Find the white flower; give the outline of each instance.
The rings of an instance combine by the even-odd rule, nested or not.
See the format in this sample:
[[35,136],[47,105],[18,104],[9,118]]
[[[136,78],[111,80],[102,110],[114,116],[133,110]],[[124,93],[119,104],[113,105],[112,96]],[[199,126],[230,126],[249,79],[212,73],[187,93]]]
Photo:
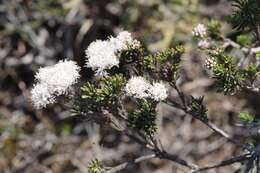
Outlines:
[[35,77],[38,82],[31,91],[31,98],[35,107],[38,108],[46,107],[47,104],[54,103],[55,101],[56,96],[59,96],[63,94],[67,94],[68,91],[72,85],[76,83],[80,76],[79,72],[80,68],[80,67],[76,65],[76,62],[72,61],[59,61],[58,63],[52,66],[41,68],[39,70]]
[[55,65],[42,68],[41,67],[35,77],[38,81],[40,83],[44,83],[48,85],[48,87],[58,93],[63,94],[67,91],[70,86],[76,83],[80,76],[79,72],[80,68],[81,67],[77,66],[76,62],[72,61],[68,61],[64,60],[66,61],[60,61],[56,64]]
[[137,98],[151,98],[157,101],[161,101],[166,99],[168,96],[168,90],[166,86],[161,82],[154,82],[152,86],[145,78],[138,76],[136,77],[131,77],[128,81],[125,87],[126,95],[131,96]]
[[140,41],[139,41],[135,39],[134,41],[133,39],[133,43],[132,41],[131,45],[133,49],[137,49],[141,47],[141,45]]
[[216,60],[215,62],[214,58],[210,57],[207,57],[205,60],[205,62],[204,66],[208,69],[210,70],[211,69],[215,66],[213,65],[216,65]]
[[92,42],[86,50],[86,55],[88,59],[86,63],[87,67],[89,67],[95,70],[103,71],[103,70],[112,68],[114,66],[118,66],[119,62],[119,59],[116,57],[115,50],[114,46],[108,41],[97,40],[94,42]]
[[129,96],[132,96],[136,98],[145,98],[149,96],[149,92],[148,94],[149,89],[151,86],[147,80],[142,77],[138,76],[139,77],[134,77],[130,78],[125,87],[126,94]]
[[200,40],[198,43],[198,47],[201,47],[199,48],[205,49],[209,48],[210,44],[207,40]]
[[151,96],[151,98],[152,98],[157,101],[161,101],[166,99],[168,96],[168,90],[165,85],[161,82],[156,82],[158,83],[152,83],[154,84],[150,87],[149,92]]
[[110,42],[114,47],[116,52],[117,51],[121,51],[127,49],[127,45],[128,45],[132,44],[134,40],[133,39],[131,33],[130,33],[127,31],[123,31],[119,33],[117,37],[112,37],[110,38]]
[[131,43],[133,41],[132,34],[130,32],[126,31],[121,31],[123,32],[120,32],[116,38],[119,40],[121,40],[123,43],[128,44],[126,43]]
[[46,107],[46,105],[51,104],[55,102],[55,98],[52,91],[48,88],[47,84],[43,84],[39,83],[39,84],[34,85],[34,87],[31,91],[31,99],[35,108],[38,109]]
[[199,24],[193,29],[192,34],[193,35],[199,37],[205,37],[206,35],[207,34],[205,25],[201,24]]
[[101,40],[97,40],[94,42],[92,42],[86,50],[86,58],[87,56],[86,66],[91,68],[96,71],[96,75],[106,75],[105,70],[110,69],[114,66],[118,66],[119,64],[119,56],[120,52],[127,49],[128,45],[132,45],[136,47],[140,47],[140,42],[137,42],[139,41],[133,39],[131,33],[127,32],[128,31],[124,31],[119,33],[117,37],[111,37],[107,40],[103,41]]

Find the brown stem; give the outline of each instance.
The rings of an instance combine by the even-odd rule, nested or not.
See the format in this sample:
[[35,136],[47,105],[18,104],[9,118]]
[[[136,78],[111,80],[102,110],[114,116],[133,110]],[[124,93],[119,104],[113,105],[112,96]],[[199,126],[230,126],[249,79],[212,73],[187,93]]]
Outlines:
[[182,159],[177,155],[168,153],[164,151],[160,151],[157,155],[160,159],[163,159],[172,161],[177,163],[181,165],[189,168],[193,170],[197,170],[198,168],[198,166],[194,164],[188,162]]
[[168,153],[164,151],[157,151],[153,154],[148,155],[144,156],[141,156],[133,160],[125,162],[125,163],[120,164],[117,166],[110,168],[106,171],[103,172],[110,173],[115,173],[127,168],[127,167],[141,162],[144,161],[154,158],[158,158],[166,160],[169,160],[177,163],[181,165],[189,168],[193,170],[197,170],[199,166],[189,163],[186,161],[182,159],[177,155]]
[[148,143],[143,141],[131,134],[127,131],[124,131],[124,135],[125,134],[130,138],[144,147],[149,150],[155,153],[157,157],[161,159],[168,160],[175,162],[181,165],[191,169],[196,169],[198,166],[194,164],[188,162],[182,159],[177,155],[169,153],[165,151],[163,151],[156,146],[150,146],[152,145]]
[[121,164],[112,168],[111,168],[107,171],[104,172],[108,173],[115,173],[120,171],[128,167],[129,166],[139,163],[143,161],[145,161],[156,157],[156,154],[149,154],[151,155],[142,156],[135,159]]
[[203,116],[199,116],[194,114],[190,111],[189,110],[189,106],[187,106],[187,104],[184,98],[185,98],[185,95],[179,89],[176,84],[173,83],[171,84],[174,89],[176,89],[176,90],[178,94],[181,99],[183,106],[178,106],[179,104],[174,101],[170,101],[171,104],[168,105],[173,105],[174,107],[182,110],[187,114],[191,115],[194,118],[200,121],[206,125],[215,132],[220,135],[227,139],[229,141],[249,151],[252,151],[252,149],[246,145],[242,144],[236,140],[233,139],[230,135],[220,128],[215,125],[215,124],[211,122],[207,119],[201,117],[205,117]]
[[247,160],[251,158],[251,154],[247,154],[249,153],[241,155],[225,160],[219,162],[219,163],[212,165],[198,168],[196,171],[193,172],[198,172],[205,171],[210,169],[222,167],[230,165],[235,163],[240,162]]
[[171,85],[177,92],[180,98],[183,105],[183,108],[186,112],[187,109],[186,100],[184,95],[183,92],[181,92],[179,88],[174,81],[173,83],[172,81]]
[[256,29],[256,32],[257,42],[260,43],[260,25],[257,25],[255,31]]

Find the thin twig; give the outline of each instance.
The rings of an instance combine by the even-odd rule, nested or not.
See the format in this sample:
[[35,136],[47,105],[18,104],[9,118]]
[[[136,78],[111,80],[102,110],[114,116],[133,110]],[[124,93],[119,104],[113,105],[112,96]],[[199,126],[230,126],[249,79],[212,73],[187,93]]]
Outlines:
[[250,48],[243,47],[237,43],[229,39],[225,38],[224,39],[225,42],[223,46],[225,48],[229,46],[231,46],[235,48],[240,49],[245,53],[253,54],[258,52],[260,51],[260,47]]
[[169,160],[177,163],[181,165],[191,169],[193,170],[197,170],[198,168],[198,166],[196,164],[190,163],[182,159],[177,155],[168,153],[164,151],[159,151],[161,152],[157,153],[157,155],[160,159]]
[[151,144],[147,141],[146,140],[144,141],[141,139],[140,139],[132,134],[131,133],[130,134],[128,130],[124,130],[123,132],[122,130],[122,133],[129,137],[129,138],[133,140],[139,144],[145,147],[145,148],[152,149],[153,149],[152,144]]
[[[151,135],[150,138],[151,142],[149,142],[144,136],[140,136],[143,138],[141,139],[133,134],[135,134],[136,133],[131,132],[132,130],[125,129],[120,131],[121,132],[127,136],[131,139],[133,140],[147,149],[153,152],[154,152],[158,158],[172,161],[177,163],[181,165],[189,168],[195,170],[198,166],[194,164],[188,162],[182,159],[177,155],[168,153],[167,152],[160,149],[157,144],[156,139],[155,141]],[[142,135],[139,133],[137,133],[138,135]]]
[[196,171],[193,172],[199,172],[211,169],[216,168],[227,166],[235,163],[244,161],[250,159],[252,155],[248,153],[234,157],[231,158],[226,160],[220,161],[220,162],[213,165],[202,167],[198,168]]
[[177,163],[181,165],[189,168],[193,170],[197,170],[198,168],[198,166],[194,164],[189,163],[186,161],[180,158],[179,157],[178,155],[170,154],[164,151],[160,151],[160,152],[152,154],[146,156],[142,156],[130,161],[126,162],[114,167],[110,168],[108,168],[110,169],[104,172],[109,173],[115,173],[124,169],[127,168],[127,167],[141,162],[144,161],[154,158],[158,158],[166,160],[169,160]]
[[182,102],[183,106],[177,106],[180,104],[178,104],[174,101],[170,101],[171,104],[166,103],[171,106],[172,105],[174,105],[174,107],[182,110],[187,114],[192,116],[194,118],[200,121],[206,125],[215,132],[221,136],[225,138],[229,141],[249,151],[252,151],[252,149],[246,145],[242,144],[236,140],[232,138],[229,134],[217,126],[213,123],[208,120],[209,119],[201,118],[204,116],[200,116],[193,114],[190,110],[189,112],[190,108],[186,105],[188,105],[188,103],[185,103],[185,96],[180,90],[176,84],[172,83],[172,87],[176,90],[183,103]]
[[259,157],[257,157],[256,160],[256,173],[259,173],[260,172],[259,163]]
[[177,92],[180,98],[183,105],[183,109],[186,111],[187,109],[186,100],[184,95],[174,81],[173,83],[172,81],[171,85]]
[[225,43],[224,43],[223,47],[225,48],[229,46],[231,46],[235,48],[240,49],[245,53],[253,54],[258,52],[260,51],[260,47],[255,47],[251,48],[243,47],[235,42],[227,38],[224,38]]
[[170,106],[175,105],[174,107],[183,111],[187,114],[190,115],[196,119],[197,119],[206,125],[215,132],[224,137],[228,139],[232,139],[230,135],[223,130],[216,126],[216,125],[209,121],[207,121],[203,119],[199,118],[199,116],[191,114],[193,113],[187,110],[186,112],[185,109],[182,107],[176,107],[177,103],[176,105],[174,101],[170,101],[170,103],[168,102],[165,103],[168,104]]
[[125,129],[124,134],[125,134],[130,138],[136,142],[143,146],[149,150],[155,153],[157,157],[161,159],[168,160],[175,162],[183,166],[187,167],[191,169],[196,169],[198,166],[194,164],[188,162],[182,159],[177,155],[169,153],[165,151],[162,151],[157,145],[155,146],[150,146],[152,145],[148,143],[141,140],[133,135],[127,131]]
[[260,24],[256,24],[255,31],[257,39],[258,44],[260,41]]
[[206,120],[195,115],[195,116],[190,112],[187,111],[186,113],[190,115],[196,119],[200,121],[206,125],[212,130],[221,136],[227,139],[228,141],[233,143],[249,151],[253,151],[252,150],[249,146],[242,144],[238,141],[234,139],[233,138],[233,137],[223,130],[217,126],[213,123],[208,120]]
[[108,168],[110,169],[104,172],[108,173],[115,173],[127,168],[128,167],[135,164],[151,159],[157,157],[156,154],[149,154],[151,155],[141,156],[133,160],[126,162],[114,167],[110,168]]

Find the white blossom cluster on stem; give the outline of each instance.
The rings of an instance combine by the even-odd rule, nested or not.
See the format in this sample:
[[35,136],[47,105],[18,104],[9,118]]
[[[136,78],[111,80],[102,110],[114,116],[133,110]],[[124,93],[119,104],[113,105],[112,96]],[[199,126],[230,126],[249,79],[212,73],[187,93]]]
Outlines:
[[193,29],[192,34],[193,36],[200,37],[202,38],[206,36],[207,32],[207,30],[204,24],[199,24]]
[[109,42],[111,43],[114,48],[115,51],[120,51],[125,50],[127,49],[127,45],[129,45],[133,43],[134,39],[132,38],[132,34],[126,31],[122,31],[124,32],[120,32],[117,37],[111,37],[109,38]]
[[204,67],[205,66],[208,70],[209,68],[209,70],[213,68],[216,63],[214,59],[215,58],[210,57],[207,57],[205,61]]
[[154,100],[159,101],[165,100],[168,96],[168,90],[166,86],[161,82],[154,82],[152,86],[150,87],[149,92],[151,96]]
[[210,48],[209,47],[210,45],[209,40],[208,42],[205,38],[204,40],[200,40],[198,43],[198,47],[204,49]]
[[166,99],[168,95],[168,90],[166,86],[161,82],[155,82],[152,84],[149,83],[145,78],[138,76],[137,76],[129,79],[125,87],[125,89],[126,95],[131,96],[135,98],[151,98],[157,101],[162,101]]
[[91,43],[87,49],[85,50],[87,60],[86,62],[86,66],[91,68],[96,71],[97,74],[106,74],[105,71],[106,69],[110,69],[115,66],[119,66],[119,56],[118,56],[120,52],[127,49],[128,45],[132,45],[140,46],[140,45],[139,41],[133,39],[131,33],[127,32],[128,31],[124,31],[119,33],[117,37],[111,37],[107,40],[97,40]]
[[210,42],[206,39],[207,33],[207,29],[205,25],[203,24],[199,24],[193,29],[192,34],[194,36],[198,39],[198,47],[202,49],[208,49],[210,46]]
[[36,83],[31,91],[31,99],[35,108],[37,108],[37,109],[46,107],[46,105],[53,103],[56,101],[56,97],[62,95],[67,94],[68,91],[72,85],[76,83],[80,76],[79,72],[80,68],[74,61],[59,61],[58,63],[52,66],[44,67],[45,68],[40,68],[38,72],[35,76],[37,83]]
[[151,84],[144,78],[140,76],[136,76],[138,77],[133,77],[129,79],[125,87],[126,94],[130,96],[132,96],[136,98],[144,98],[149,96],[149,92],[148,91],[151,86]]

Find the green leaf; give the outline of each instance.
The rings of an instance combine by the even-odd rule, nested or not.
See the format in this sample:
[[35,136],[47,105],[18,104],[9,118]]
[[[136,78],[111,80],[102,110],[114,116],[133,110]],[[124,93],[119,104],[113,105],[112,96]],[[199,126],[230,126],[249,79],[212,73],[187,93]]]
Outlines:
[[220,22],[215,20],[211,20],[208,24],[207,22],[207,35],[211,38],[215,39],[219,39],[221,38],[220,31],[221,27],[221,23]]
[[167,51],[157,53],[157,54],[144,57],[143,65],[145,70],[147,70],[153,77],[161,80],[165,80],[169,82],[172,82],[176,80],[179,71],[181,59],[181,56],[184,52],[185,51],[183,46],[176,46],[175,48],[171,48],[166,50]]
[[255,120],[255,116],[250,114],[247,112],[240,112],[238,116],[240,120],[245,122],[250,123],[254,121]]
[[260,8],[258,0],[232,0],[234,1],[233,6],[235,9],[235,10],[231,17],[231,21],[236,29],[239,30],[244,30],[247,28],[251,29],[251,30],[255,31],[255,27],[260,23],[259,19],[260,17]]
[[156,124],[156,103],[150,100],[143,99],[139,99],[138,101],[137,99],[138,108],[132,112],[131,111],[128,115],[128,125],[129,127],[141,132],[148,136],[153,135],[154,135],[157,129]]
[[102,173],[102,166],[101,162],[97,159],[93,159],[88,166],[88,172],[91,173]]
[[259,66],[258,68],[256,64],[250,64],[247,68],[243,70],[244,75],[247,79],[251,81],[251,83],[253,83],[260,71],[260,70]]
[[103,108],[110,109],[108,110],[117,109],[117,104],[121,90],[125,82],[123,75],[119,74],[117,74],[117,75],[105,77],[101,79],[97,83],[93,84],[89,82],[86,82],[81,88],[81,92],[79,93],[79,97],[75,98],[74,104],[73,106],[73,110],[72,110],[74,114],[80,114],[87,111],[98,112],[102,111]]
[[260,58],[260,52],[257,52],[256,54],[256,58]]
[[249,36],[245,35],[239,35],[238,37],[237,35],[236,41],[241,45],[246,46],[250,44],[251,42],[251,40]]
[[207,109],[203,104],[204,97],[194,98],[196,97],[191,96],[190,111],[192,115],[197,117],[203,120],[207,120]]
[[215,63],[213,69],[213,78],[216,79],[215,84],[216,87],[218,92],[223,92],[225,95],[230,94],[234,94],[242,88],[244,84],[245,78],[245,76],[244,71],[237,68],[236,64],[233,63],[233,57],[224,53],[222,49],[217,51],[208,51],[209,55],[213,58]]

